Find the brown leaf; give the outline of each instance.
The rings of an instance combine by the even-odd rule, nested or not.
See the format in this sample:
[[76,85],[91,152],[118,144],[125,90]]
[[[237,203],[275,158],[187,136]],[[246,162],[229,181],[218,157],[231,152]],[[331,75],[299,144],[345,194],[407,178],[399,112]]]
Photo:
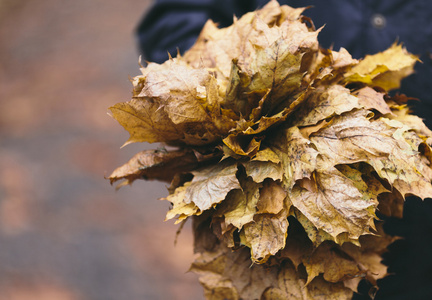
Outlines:
[[356,165],[339,165],[335,168],[349,179],[362,195],[362,199],[369,202],[374,204],[374,208],[378,203],[378,196],[382,193],[388,192],[388,189],[383,186],[380,181],[373,176],[373,174],[367,174],[365,169],[360,166],[356,169]]
[[378,211],[387,216],[402,218],[403,216],[404,201],[404,197],[400,194],[400,192],[394,189],[392,192],[384,193],[379,195],[379,200]]
[[296,117],[300,120],[295,124],[298,126],[303,126],[314,125],[323,120],[334,115],[340,115],[345,112],[350,111],[355,108],[360,108],[358,98],[350,94],[349,90],[339,85],[332,85],[330,86],[320,87],[313,91],[311,95],[308,97],[300,111],[300,116]]
[[293,210],[293,214],[298,221],[304,229],[308,237],[313,244],[314,247],[318,247],[321,243],[327,240],[333,241],[337,241],[340,245],[343,241],[338,241],[338,235],[336,238],[332,236],[328,233],[322,229],[316,227],[316,225],[309,220],[306,216],[301,213],[298,209],[294,208]]
[[423,198],[429,197],[432,193],[432,187],[430,183],[432,176],[431,169],[407,140],[405,132],[409,129],[398,121],[381,118],[377,120],[368,120],[367,112],[359,110],[351,112],[335,118],[328,126],[311,135],[311,140],[318,150],[322,157],[318,169],[327,169],[333,165],[354,163],[363,161],[368,163],[373,167],[380,177],[387,180],[404,195],[413,194]]
[[339,246],[331,242],[324,242],[308,257],[304,258],[303,260],[308,276],[307,284],[320,274],[323,274],[323,278],[327,281],[334,283],[353,278],[363,273],[355,260],[354,260],[340,249]]
[[398,237],[391,236],[386,234],[383,229],[383,223],[381,222],[377,224],[377,235],[366,235],[361,237],[360,240],[361,247],[353,245],[349,243],[344,244],[341,248],[345,252],[358,262],[360,268],[366,272],[366,279],[375,286],[377,284],[377,280],[387,276],[387,266],[382,263],[382,254],[388,251],[387,248],[390,244],[399,239]]
[[303,127],[301,127],[300,130],[301,134],[307,139],[309,139],[310,135],[317,132],[322,128],[328,125],[329,122],[325,121],[327,120],[323,120],[314,125]]
[[340,234],[347,231],[349,238],[357,239],[360,236],[369,232],[370,223],[374,216],[374,208],[376,204],[376,200],[363,196],[364,194],[356,187],[356,183],[351,180],[334,168],[321,172],[314,173],[313,179],[302,179],[301,181],[312,182],[311,186],[312,190],[296,185],[289,194],[289,197],[292,202],[293,206],[300,210],[302,214],[312,222],[316,228],[321,229],[335,238]]
[[[232,299],[234,300],[239,299],[238,293],[231,280],[224,275],[224,272],[227,258],[226,255],[226,248],[216,245],[218,246],[211,251],[206,251],[200,252],[191,266],[190,270],[200,275],[199,280],[204,289],[204,294],[207,299],[217,300]],[[208,234],[204,234],[205,237]]]
[[126,184],[130,184],[137,179],[143,179],[150,180],[155,179],[170,182],[176,173],[189,172],[198,166],[198,161],[196,156],[192,150],[186,150],[186,149],[168,152],[168,151],[162,149],[160,150],[147,150],[139,152],[133,157],[127,163],[113,171],[109,177],[111,184],[119,180],[126,179]]
[[222,275],[216,274],[207,274],[199,278],[199,280],[204,289],[204,295],[206,299],[213,300],[224,300],[229,299],[236,300],[240,299],[238,295],[237,291],[233,285],[232,281],[223,277]]
[[176,218],[179,223],[192,216],[196,259],[190,269],[199,274],[206,299],[349,299],[361,278],[365,278],[374,285],[378,279],[386,275],[387,270],[380,257],[394,239],[385,235],[376,219],[375,211],[378,207],[383,214],[401,216],[404,196],[412,194],[423,197],[432,197],[432,133],[418,117],[409,115],[405,96],[390,96],[383,93],[399,86],[401,79],[411,73],[417,58],[396,43],[386,51],[357,61],[343,48],[338,51],[319,49],[317,36],[321,29],[316,30],[311,20],[301,15],[304,8],[294,9],[271,0],[263,9],[245,14],[228,27],[220,29],[211,21],[207,22],[195,45],[182,56],[178,55],[162,64],[148,63],[133,80],[133,100],[110,107],[114,118],[131,134],[128,142],[159,142],[180,148],[174,151],[143,151],[112,173],[111,182],[124,178],[126,185],[138,178],[172,180],[167,199],[173,204],[166,219]]
[[177,144],[204,145],[215,141],[226,135],[231,128],[235,127],[235,122],[220,109],[220,105],[223,99],[219,92],[219,83],[209,71],[203,68],[193,69],[179,58],[175,58],[160,64],[150,63],[147,67],[142,69],[143,75],[134,78],[134,99],[129,102],[117,104],[111,108],[113,115],[129,132],[131,136],[127,143],[138,142],[163,142],[171,144]]
[[271,146],[272,150],[277,153],[281,161],[284,172],[284,186],[285,190],[290,190],[294,184],[296,180],[309,177],[316,167],[316,160],[318,153],[311,145],[310,141],[302,136],[302,135],[297,127],[290,127],[292,128],[280,130],[277,135],[273,139]]
[[332,51],[334,50],[320,48],[317,56],[315,60],[312,64],[309,70],[308,74],[305,75],[306,80],[314,86],[325,85],[329,86],[333,84],[338,84],[344,79],[343,75],[346,70],[358,63],[358,60],[352,58],[346,49],[342,48],[338,51]]
[[359,263],[359,267],[362,269],[362,273],[364,273],[367,280],[371,283],[376,286],[377,280],[382,278],[387,275],[387,266],[381,263],[382,259],[381,254],[372,251],[368,252],[364,251],[359,247],[349,243],[343,244],[343,250]]
[[280,160],[277,154],[269,148],[264,148],[259,151],[253,159],[255,161],[271,162],[275,164],[281,163],[280,162]]
[[251,265],[251,261],[249,252],[247,248],[244,248],[237,251],[229,251],[224,275],[232,279],[234,285],[239,293],[241,299],[259,299],[266,288],[270,287],[277,280],[278,266],[259,265],[255,264]]
[[266,213],[273,214],[277,214],[283,209],[284,205],[284,200],[287,194],[287,192],[276,182],[272,180],[266,180],[263,182],[263,186],[260,191],[260,195],[259,199],[257,203],[257,213],[261,214]]
[[130,137],[124,145],[137,142],[147,142],[152,143],[162,141],[184,140],[184,135],[170,119],[167,114],[163,109],[160,109],[160,104],[152,99],[132,99],[131,101],[123,103],[118,103],[111,107],[110,108],[112,115],[129,133]]
[[310,136],[310,139],[322,156],[321,164],[318,169],[325,170],[337,164],[350,164],[363,161],[367,162],[386,158],[398,147],[390,129],[387,125],[380,121],[369,121],[369,111],[357,110],[335,117],[329,124]]
[[194,215],[198,215],[201,213],[196,205],[192,202],[186,202],[186,195],[187,191],[190,187],[191,183],[187,182],[184,186],[179,187],[175,189],[174,193],[163,199],[172,203],[173,207],[167,212],[165,220],[169,220],[172,219],[178,215],[177,219],[176,224],[181,222],[186,219],[190,216]]
[[384,93],[375,91],[375,90],[370,87],[365,87],[355,92],[355,94],[357,97],[360,104],[366,109],[374,109],[384,115],[387,114],[391,114],[392,112],[390,108],[387,104],[384,99]]
[[224,217],[218,217],[216,211],[216,213],[212,218],[211,226],[214,234],[215,234],[219,241],[221,241],[229,248],[238,248],[238,238],[237,240],[238,232],[238,228],[230,224],[225,223]]
[[341,283],[331,283],[326,281],[321,277],[317,277],[310,283],[306,287],[304,278],[303,280],[289,263],[283,263],[278,276],[278,287],[273,287],[265,291],[262,300],[283,300],[287,299],[304,300],[310,300],[314,299],[325,300],[329,299],[332,300],[342,300],[351,299],[353,293]]
[[349,67],[358,64],[358,60],[357,59],[353,59],[351,55],[345,48],[341,47],[339,51],[335,51],[331,50],[332,60],[332,61],[331,65],[333,69],[339,69]]
[[321,277],[316,277],[308,286],[308,290],[310,294],[311,299],[318,300],[343,300],[352,298],[353,293],[350,289],[345,287],[342,283],[331,283],[327,282]]
[[262,298],[264,300],[276,300],[289,299],[302,300],[311,299],[306,286],[305,280],[300,278],[294,267],[288,262],[284,262],[280,267],[280,270],[278,275],[277,286],[271,288],[265,291]]
[[254,182],[258,183],[263,182],[266,178],[270,178],[274,180],[282,180],[283,172],[278,155],[269,148],[265,148],[265,149],[258,151],[253,159],[242,163],[246,171],[246,175],[251,177]]
[[[264,105],[264,114],[272,110],[284,98],[297,92],[301,84],[303,73],[300,68],[304,52],[296,53],[297,49],[293,49],[291,38],[287,38],[291,32],[284,31],[276,36],[280,37],[268,45],[255,45],[256,49],[255,56],[246,64],[240,67],[240,76],[245,76],[239,79],[247,84],[242,92],[249,94],[257,93],[262,97],[270,90],[271,105]],[[310,35],[305,27],[301,30],[304,35]],[[316,43],[317,33],[312,33]],[[270,30],[277,27],[273,27],[268,29]],[[260,41],[264,40],[260,38]]]
[[233,298],[225,298],[228,299],[260,299],[263,292],[277,281],[278,268],[274,266],[273,267],[261,265],[251,265],[249,251],[245,248],[233,251],[219,244],[211,250],[200,252],[192,265],[190,270],[200,275],[200,281],[203,285],[205,290],[205,294],[208,299],[223,299],[229,295],[233,295]]
[[[192,217],[193,241],[193,249],[194,253],[206,253],[210,252],[210,257],[220,257],[223,261],[223,253],[228,250],[221,242],[213,231],[212,226],[212,217],[210,212],[206,211],[200,215]],[[220,266],[218,262],[215,267]],[[220,274],[221,272],[218,271],[217,273]],[[221,270],[219,268],[216,270]],[[221,268],[224,268],[223,265]]]
[[254,216],[254,221],[245,225],[243,230],[240,235],[242,243],[251,248],[251,258],[254,263],[265,263],[271,255],[275,255],[280,249],[284,248],[286,240],[288,224],[287,215],[287,211],[281,211],[278,215],[268,214],[258,214]]
[[285,247],[278,253],[278,257],[284,258],[288,258],[293,264],[296,270],[302,262],[304,256],[310,255],[314,247],[306,232],[302,225],[298,220],[293,217],[289,217],[288,222],[289,220],[288,234]]

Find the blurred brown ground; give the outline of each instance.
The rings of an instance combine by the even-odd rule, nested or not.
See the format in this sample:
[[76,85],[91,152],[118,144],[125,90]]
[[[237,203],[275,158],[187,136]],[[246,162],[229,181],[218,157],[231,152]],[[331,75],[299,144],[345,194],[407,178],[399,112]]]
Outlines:
[[138,54],[133,35],[135,26],[150,4],[150,0],[46,0],[42,1],[0,0],[0,300],[67,300],[202,299],[202,290],[195,275],[186,272],[193,257],[190,226],[186,226],[179,238],[178,245],[174,246],[175,231],[179,228],[171,222],[163,222],[169,204],[156,199],[167,195],[165,184],[156,182],[137,182],[116,192],[104,177],[140,150],[158,146],[138,144],[119,149],[129,136],[107,113],[107,108],[117,102],[129,100],[131,87],[128,77],[138,74]]

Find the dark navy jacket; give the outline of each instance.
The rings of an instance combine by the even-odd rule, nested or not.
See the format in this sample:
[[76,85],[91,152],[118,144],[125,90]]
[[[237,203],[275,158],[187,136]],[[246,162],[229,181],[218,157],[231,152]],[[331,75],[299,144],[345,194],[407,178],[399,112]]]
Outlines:
[[[432,129],[432,1],[427,0],[280,0],[280,4],[287,4],[294,7],[314,6],[305,12],[313,21],[317,28],[325,25],[318,38],[323,47],[328,48],[332,45],[335,50],[344,47],[356,58],[383,51],[396,41],[402,42],[409,52],[419,55],[423,63],[418,63],[415,68],[416,72],[402,82],[401,92],[422,101],[412,103],[416,114],[424,118],[428,127]],[[168,57],[167,51],[175,55],[178,48],[182,54],[194,43],[205,22],[210,18],[224,27],[232,24],[233,15],[240,16],[266,4],[268,0],[157,0],[137,28],[137,33],[140,49],[146,60],[156,62],[164,62]],[[390,265],[389,271],[396,274],[379,281],[380,288],[376,299],[432,299],[432,199],[427,199],[423,202],[415,198],[411,198],[406,202],[403,220],[388,219],[386,229],[389,233],[403,236],[405,240],[396,242],[385,257],[384,262]],[[354,299],[362,299],[361,295],[356,295]],[[364,294],[367,287],[359,290]]]

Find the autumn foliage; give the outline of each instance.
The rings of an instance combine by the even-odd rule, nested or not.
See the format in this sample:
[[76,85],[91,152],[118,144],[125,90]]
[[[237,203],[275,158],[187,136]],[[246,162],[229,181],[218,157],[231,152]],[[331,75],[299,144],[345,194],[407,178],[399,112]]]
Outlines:
[[311,20],[302,16],[304,8],[293,8],[271,1],[264,8],[235,20],[232,26],[220,29],[212,21],[208,21],[195,44],[190,50],[161,64],[149,63],[141,69],[142,74],[133,78],[133,96],[131,101],[117,104],[110,108],[112,115],[131,135],[126,144],[136,142],[159,142],[176,148],[170,151],[163,149],[141,152],[110,175],[111,183],[122,180],[119,186],[132,183],[136,179],[154,179],[172,182],[166,200],[173,204],[165,219],[175,219],[180,223],[192,217],[194,225],[196,259],[190,269],[198,274],[207,299],[350,299],[360,280],[365,279],[373,285],[387,274],[386,266],[381,263],[381,255],[395,238],[386,235],[376,214],[401,217],[405,195],[415,195],[423,198],[432,196],[432,179],[430,138],[432,133],[418,117],[410,114],[403,95],[390,96],[387,92],[399,87],[401,79],[412,73],[417,58],[396,43],[386,51],[357,61],[343,48],[338,51],[320,48],[317,39],[320,29],[315,29]]

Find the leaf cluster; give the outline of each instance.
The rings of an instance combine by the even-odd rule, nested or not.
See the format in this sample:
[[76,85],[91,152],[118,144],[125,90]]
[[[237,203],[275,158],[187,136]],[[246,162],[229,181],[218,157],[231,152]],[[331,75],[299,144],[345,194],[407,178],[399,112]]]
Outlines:
[[162,149],[141,152],[110,175],[111,183],[122,180],[121,185],[130,184],[137,179],[155,179],[171,182],[170,193],[165,199],[173,204],[166,217],[182,222],[192,217],[194,222],[196,260],[190,269],[199,273],[207,299],[348,299],[362,278],[374,284],[387,273],[380,256],[394,239],[385,235],[376,213],[401,217],[404,198],[409,194],[423,198],[432,196],[432,179],[430,138],[432,133],[418,117],[410,114],[402,95],[390,96],[387,92],[398,87],[402,79],[411,73],[417,58],[396,43],[386,51],[357,61],[343,47],[338,51],[320,48],[317,39],[320,29],[315,29],[312,22],[302,15],[304,8],[293,8],[271,1],[264,8],[235,19],[232,26],[220,29],[212,21],[208,21],[195,44],[189,51],[162,64],[148,63],[133,80],[133,96],[131,101],[117,104],[110,108],[112,115],[130,134],[128,142],[158,142],[177,147],[173,152]]

